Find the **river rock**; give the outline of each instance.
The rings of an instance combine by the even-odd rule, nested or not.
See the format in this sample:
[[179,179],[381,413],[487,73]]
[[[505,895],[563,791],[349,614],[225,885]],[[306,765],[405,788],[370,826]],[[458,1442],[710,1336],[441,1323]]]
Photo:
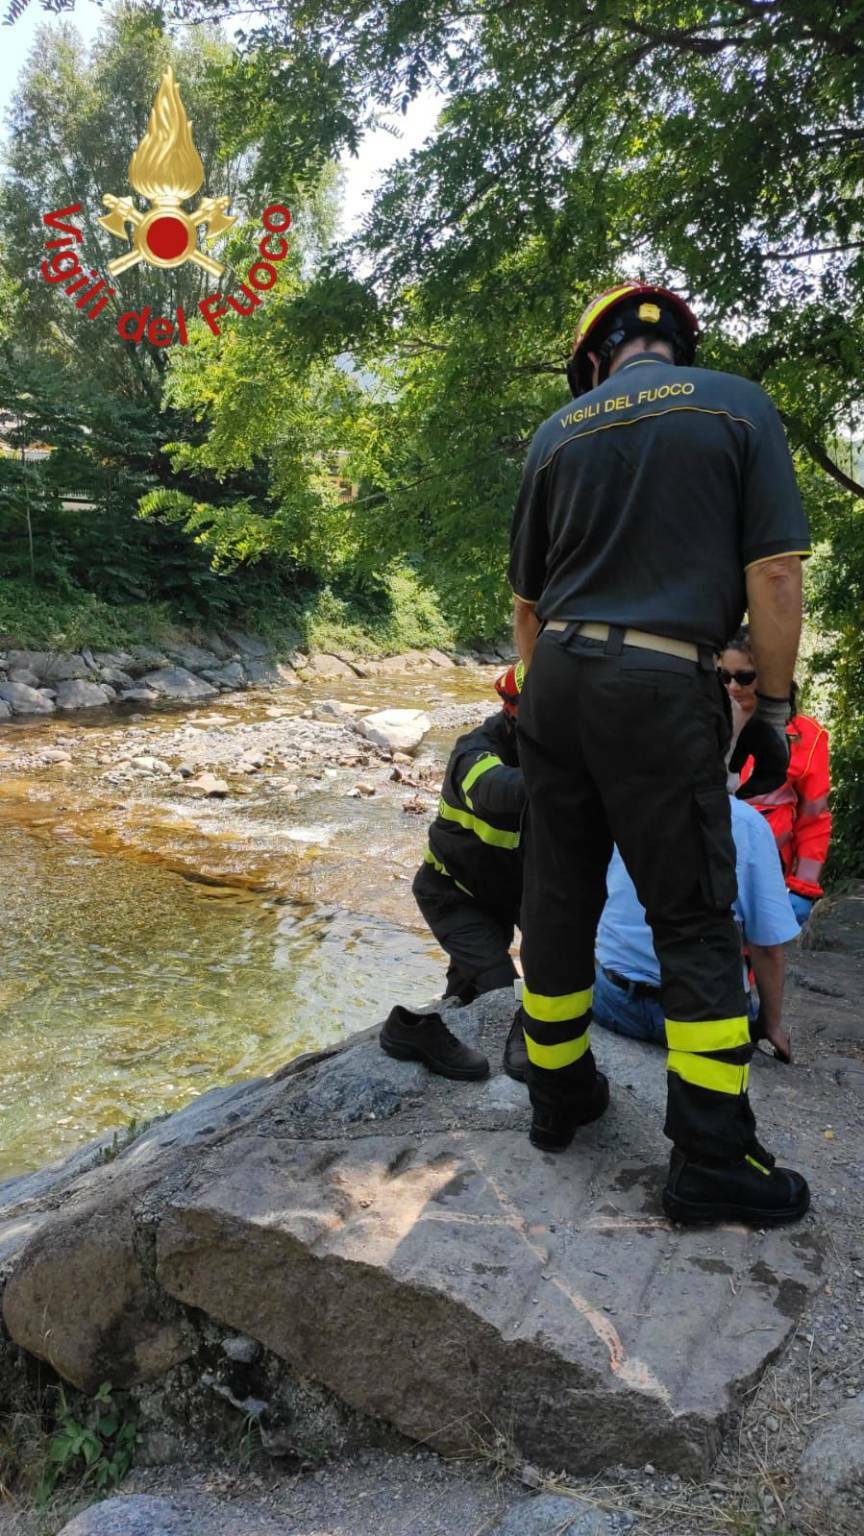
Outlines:
[[812,951],[826,950],[839,951],[861,955],[864,950],[864,881],[857,881],[842,895],[826,897],[816,903],[807,924],[800,937],[800,945],[803,950]]
[[[794,1228],[762,1233],[728,1225],[705,1231],[671,1228],[659,1204],[668,1152],[662,1136],[663,1055],[637,1042],[595,1030],[594,1051],[613,1084],[611,1109],[561,1158],[540,1154],[528,1143],[526,1090],[501,1072],[502,1047],[513,1016],[512,989],[486,995],[454,1016],[457,1032],[488,1055],[493,1073],[484,1084],[449,1082],[382,1054],[375,1030],[167,1118],[106,1163],[37,1200],[8,1200],[0,1230],[14,1249],[2,1311],[11,1339],[87,1387],[157,1379],[190,1346],[182,1321],[204,1315],[260,1344],[351,1406],[443,1451],[469,1453],[501,1433],[519,1460],[590,1475],[618,1461],[699,1476],[707,1470],[732,1415],[798,1327],[802,1311],[822,1285],[824,1240],[812,1216]],[[824,1107],[774,1081],[773,1065],[755,1063],[750,1087],[768,1146],[795,1114],[796,1135],[820,1149]]]
[[335,699],[327,699],[322,701],[316,701],[313,705],[313,714],[315,718],[326,719],[336,719],[353,720],[361,706],[351,704]]
[[123,664],[126,671],[136,679],[149,672],[170,668],[171,663],[170,658],[161,651],[150,646],[142,644],[130,647],[126,660]]
[[119,689],[128,689],[134,687],[134,680],[129,673],[117,666],[109,665],[98,668],[98,675],[100,680]]
[[58,708],[71,710],[98,707],[103,707],[114,699],[114,692],[108,685],[77,679],[58,682],[56,690],[56,703]]
[[178,666],[147,673],[141,678],[141,685],[163,698],[180,701],[189,701],[212,697],[217,693],[217,689],[207,682],[195,676],[183,667]]
[[523,1500],[513,1506],[499,1523],[489,1532],[489,1536],[614,1536],[628,1528],[618,1520],[578,1498],[555,1495],[541,1495],[537,1497]]
[[270,654],[270,648],[266,642],[259,637],[244,631],[231,628],[224,631],[227,641],[231,644],[233,651],[239,652],[241,658],[264,658]]
[[229,794],[229,786],[226,781],[209,772],[204,772],[198,778],[188,780],[189,787],[201,791],[205,796],[215,798],[223,798]]
[[206,680],[215,686],[226,691],[246,687],[246,674],[243,667],[239,661],[231,661],[218,668],[202,668],[202,674]]
[[178,642],[165,647],[169,658],[185,669],[191,671],[200,671],[204,669],[218,668],[221,658],[210,651],[189,642]]
[[[151,688],[136,686],[122,691],[120,695],[120,702],[153,703],[158,702],[159,694]],[[132,715],[130,720],[142,720],[145,717]]]
[[128,673],[133,662],[131,653],[124,651],[100,651],[93,653],[83,650],[82,655],[87,659],[95,670],[105,669],[103,668],[121,670]]
[[323,677],[344,676],[348,677],[357,676],[353,666],[336,655],[325,653],[320,653],[308,658],[304,670],[316,677]]
[[0,697],[0,721],[6,720],[11,718],[13,713],[11,705],[4,698]]
[[249,683],[258,686],[299,686],[300,680],[293,668],[288,663],[276,661],[271,658],[248,657],[244,661],[244,670]]
[[188,1495],[182,1499],[136,1494],[116,1497],[92,1506],[63,1527],[60,1536],[285,1536],[285,1525],[275,1523],[265,1514],[236,1503],[227,1506],[200,1495]]
[[437,648],[431,648],[426,653],[427,658],[432,665],[441,668],[452,668],[455,664],[453,659]]
[[55,704],[50,691],[34,688],[22,683],[8,682],[0,684],[0,698],[10,705],[13,714],[49,714],[54,712]]
[[356,728],[364,737],[375,745],[393,751],[412,752],[432,726],[430,718],[424,711],[413,709],[394,709],[378,711],[362,718],[356,724]]
[[91,674],[91,669],[82,655],[78,654],[53,654],[48,657],[42,672],[43,681],[53,683],[88,678]]
[[864,1494],[864,1394],[863,1392],[822,1423],[812,1443],[807,1447],[800,1464],[799,1483],[807,1498],[829,1507],[841,1495]]
[[41,679],[32,669],[28,668],[19,667],[12,669],[9,673],[9,681],[15,683],[22,684],[32,688],[39,688]]

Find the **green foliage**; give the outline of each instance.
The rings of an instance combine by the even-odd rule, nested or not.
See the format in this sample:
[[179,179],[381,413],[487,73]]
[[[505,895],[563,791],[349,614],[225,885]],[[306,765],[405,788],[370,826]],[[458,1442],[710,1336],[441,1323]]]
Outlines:
[[105,1382],[83,1410],[71,1408],[62,1387],[57,1389],[58,1401],[57,1428],[48,1450],[47,1464],[36,1492],[37,1507],[45,1508],[60,1483],[69,1482],[101,1492],[116,1487],[127,1473],[132,1463],[137,1435],[137,1427],[121,1394],[113,1395],[110,1383]]

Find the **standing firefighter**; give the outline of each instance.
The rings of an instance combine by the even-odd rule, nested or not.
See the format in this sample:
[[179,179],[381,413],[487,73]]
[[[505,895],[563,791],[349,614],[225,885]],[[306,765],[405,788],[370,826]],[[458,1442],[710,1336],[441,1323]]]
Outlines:
[[801,1174],[778,1167],[759,1144],[747,1090],[751,1042],[732,904],[737,887],[723,755],[730,739],[729,709],[713,660],[748,608],[761,690],[755,713],[777,733],[780,783],[788,752],[785,733],[801,617],[801,557],[809,553],[809,536],[781,423],[762,388],[739,377],[692,367],[699,328],[682,299],[656,286],[627,282],[597,297],[580,319],[567,376],[577,403],[546,420],[532,440],[513,523],[510,570],[519,653],[530,666],[519,711],[520,758],[528,793],[522,921],[523,1009],[535,1145],[550,1152],[565,1149],[577,1128],[605,1112],[609,1088],[589,1049],[595,931],[605,897],[605,872],[616,841],[651,926],[660,964],[668,1059],[666,1134],[674,1144],[663,1206],[673,1219],[686,1222],[737,1219],[765,1226],[802,1217],[810,1193]]

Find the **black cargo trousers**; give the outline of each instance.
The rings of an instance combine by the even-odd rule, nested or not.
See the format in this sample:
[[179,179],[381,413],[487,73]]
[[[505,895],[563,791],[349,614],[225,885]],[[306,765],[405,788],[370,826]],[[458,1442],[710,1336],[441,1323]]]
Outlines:
[[623,645],[623,630],[613,630],[607,641],[582,638],[575,623],[562,632],[541,632],[519,704],[519,753],[528,793],[522,916],[523,1012],[532,1102],[537,1107],[584,1108],[596,1070],[589,1044],[596,927],[606,898],[605,876],[614,841],[618,846],[650,923],[660,967],[668,1050],[666,1136],[691,1155],[736,1159],[755,1146],[755,1124],[747,1092],[751,1044],[742,972],[741,942],[730,907],[738,891],[724,759],[730,736],[728,705],[709,652],[697,662]]
[[485,904],[463,890],[450,878],[424,862],[415,876],[412,889],[419,908],[432,933],[449,958],[445,997],[457,996],[464,1004],[485,993],[511,985],[517,973],[510,952],[519,911]]

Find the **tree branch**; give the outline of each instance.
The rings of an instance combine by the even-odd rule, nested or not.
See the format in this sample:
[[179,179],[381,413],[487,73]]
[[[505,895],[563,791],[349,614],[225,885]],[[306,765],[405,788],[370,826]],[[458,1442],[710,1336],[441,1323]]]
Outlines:
[[864,500],[864,486],[843,471],[834,461],[820,444],[804,439],[804,445],[816,464],[843,488],[859,499]]
[[825,246],[806,248],[795,251],[786,250],[772,251],[761,253],[759,258],[763,261],[786,259],[791,260],[826,254],[834,254],[864,247],[864,239],[845,243]]

